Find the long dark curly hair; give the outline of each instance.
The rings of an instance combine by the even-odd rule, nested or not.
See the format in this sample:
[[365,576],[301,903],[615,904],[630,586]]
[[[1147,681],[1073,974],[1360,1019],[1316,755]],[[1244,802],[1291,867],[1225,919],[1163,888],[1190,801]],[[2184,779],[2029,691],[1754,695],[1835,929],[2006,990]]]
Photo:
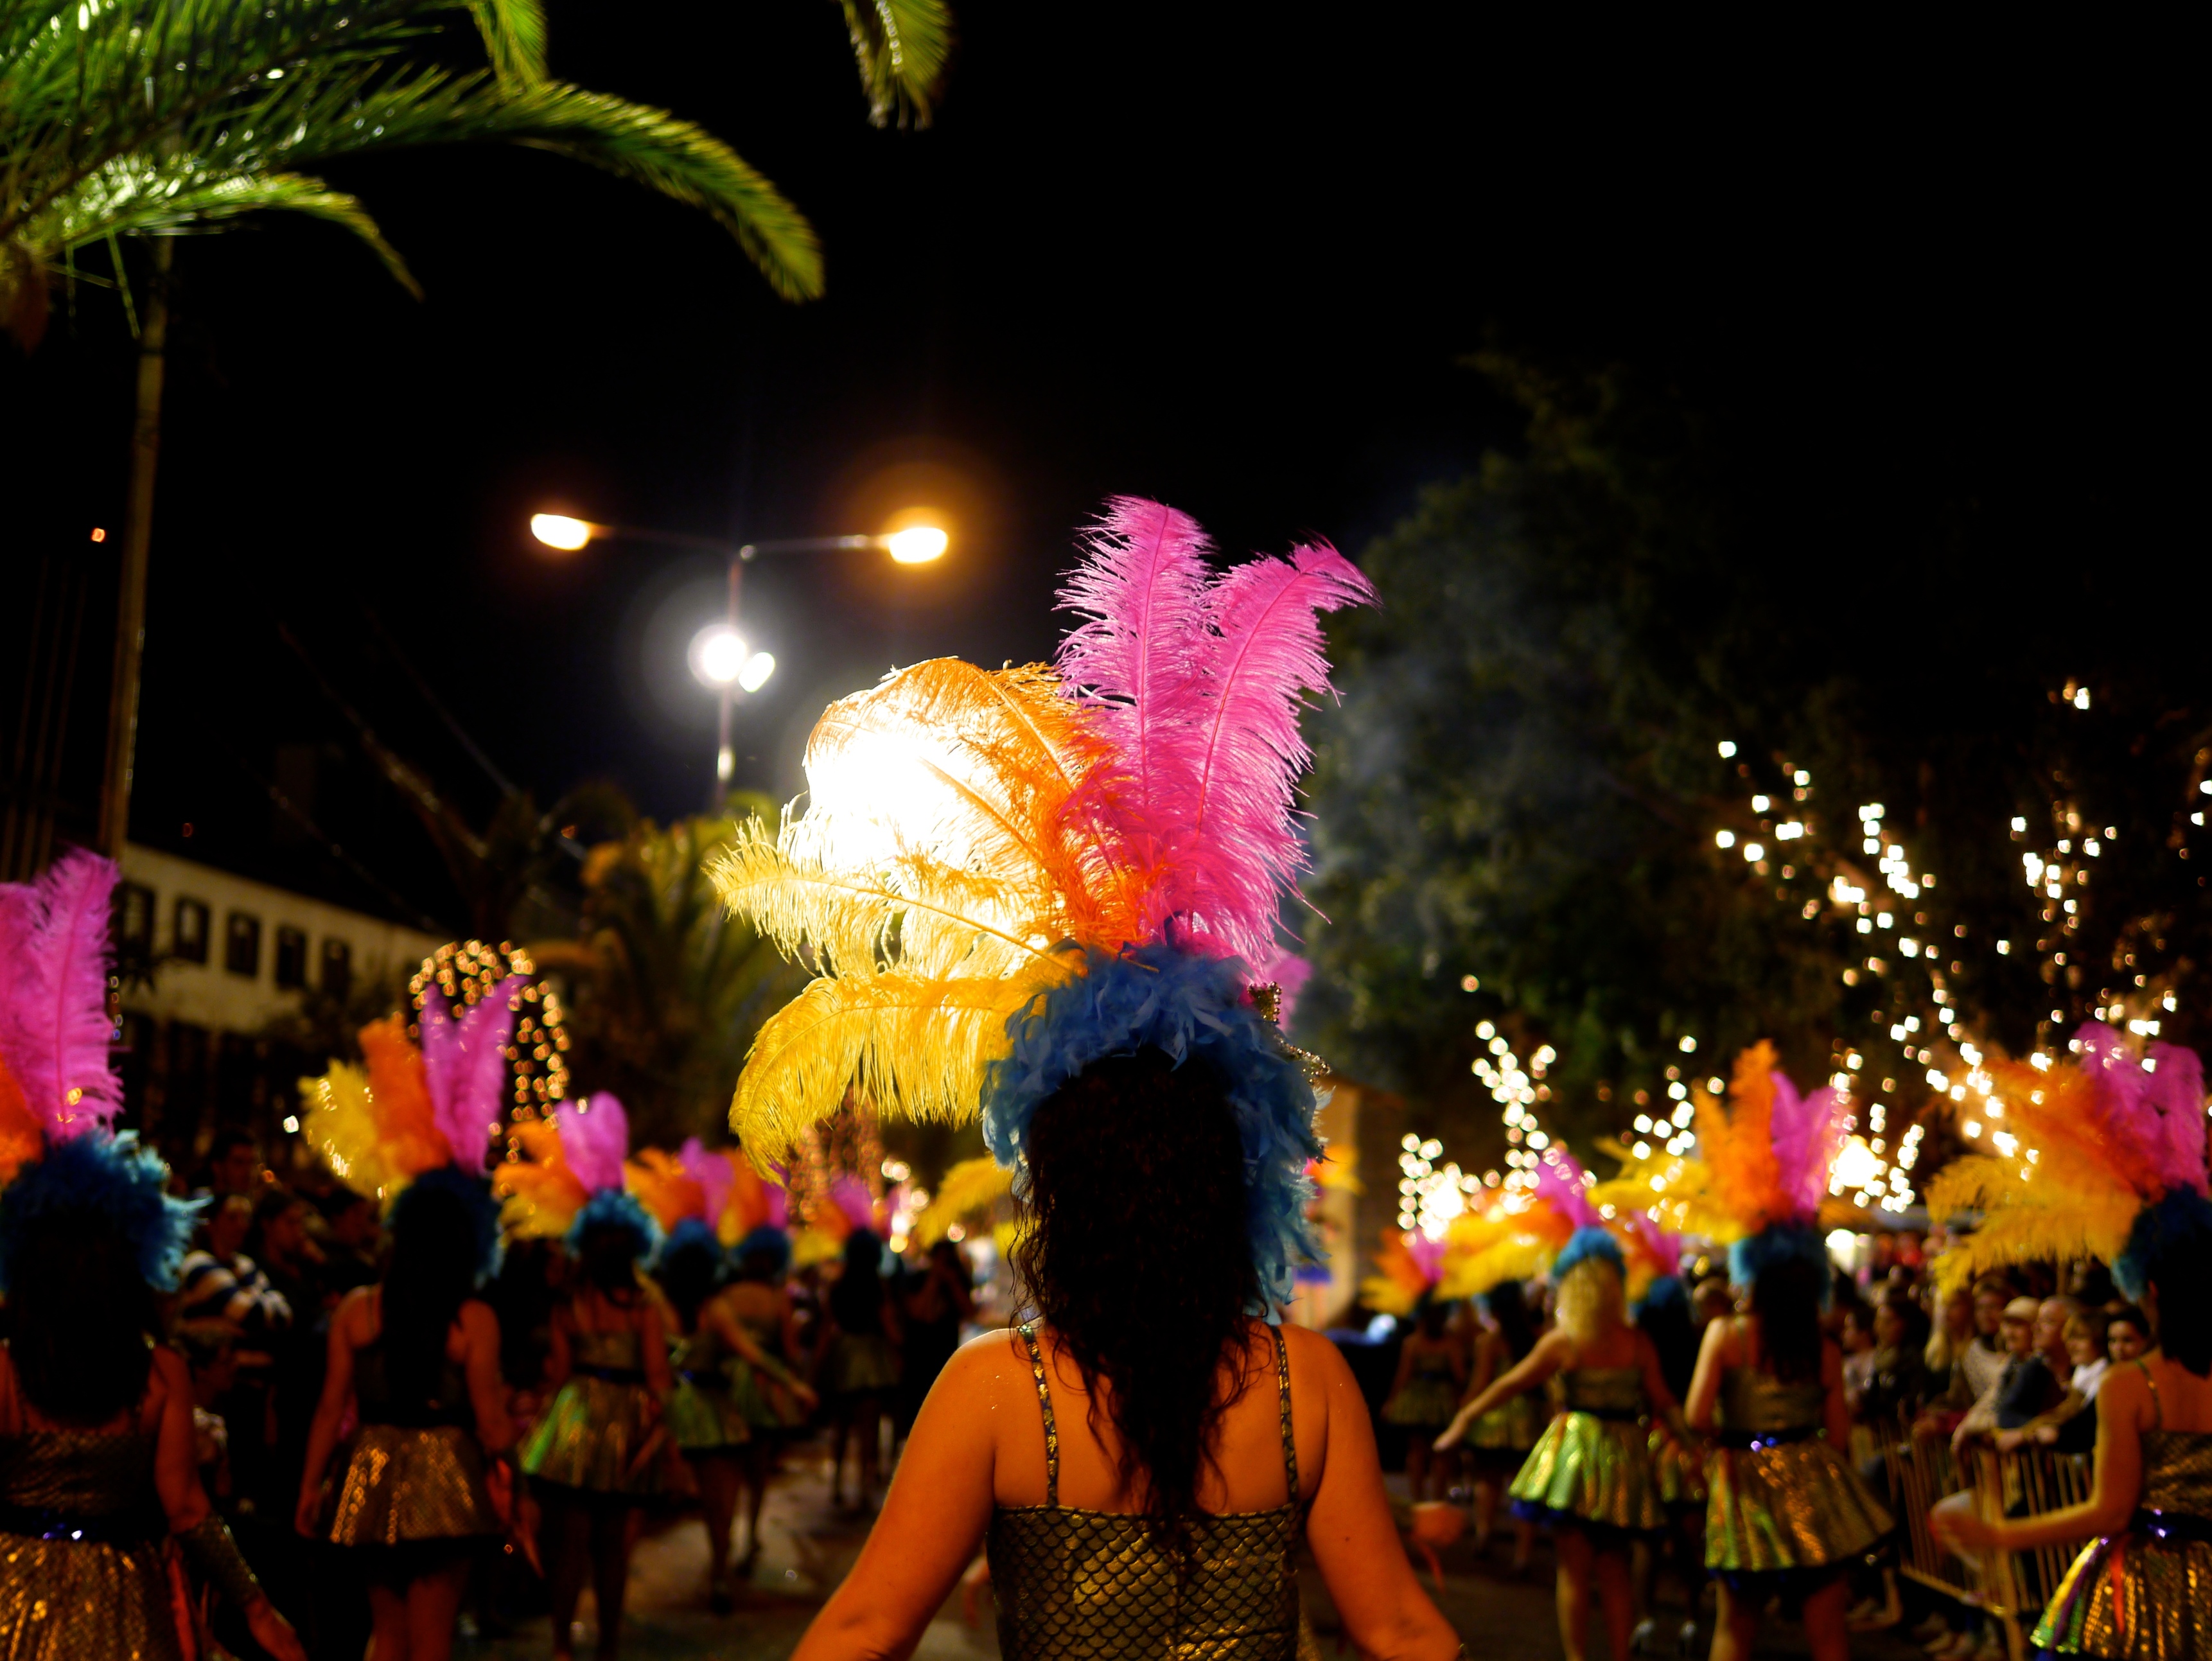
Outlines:
[[1165,1544],[1186,1559],[1200,1472],[1214,1461],[1221,1419],[1247,1385],[1245,1320],[1260,1299],[1249,1232],[1243,1154],[1222,1080],[1200,1062],[1176,1067],[1158,1049],[1148,1048],[1094,1062],[1036,1110],[1025,1152],[1030,1175],[1025,1228],[1012,1258],[1038,1312],[1080,1370],[1090,1396],[1089,1422],[1095,1435],[1103,1405],[1120,1437],[1119,1475]]

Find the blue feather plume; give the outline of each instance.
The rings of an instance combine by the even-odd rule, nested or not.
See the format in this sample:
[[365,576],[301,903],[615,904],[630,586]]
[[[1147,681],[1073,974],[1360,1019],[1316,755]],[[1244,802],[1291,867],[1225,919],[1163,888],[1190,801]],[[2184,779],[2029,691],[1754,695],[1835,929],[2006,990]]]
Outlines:
[[733,1259],[741,1265],[755,1255],[765,1255],[772,1259],[775,1272],[780,1273],[787,1268],[792,1256],[791,1237],[787,1231],[770,1224],[763,1224],[754,1228],[738,1240],[732,1253]]
[[500,1204],[488,1179],[469,1174],[455,1163],[424,1171],[408,1183],[393,1201],[388,1224],[395,1233],[407,1229],[409,1217],[428,1204],[449,1202],[459,1204],[469,1220],[477,1244],[476,1279],[479,1287],[497,1275],[503,1258]]
[[565,1242],[571,1252],[579,1251],[586,1235],[602,1230],[626,1231],[633,1237],[632,1259],[649,1262],[662,1246],[662,1231],[635,1196],[621,1189],[604,1188],[594,1192],[576,1214],[565,1235]]
[[1202,1060],[1224,1080],[1243,1151],[1248,1196],[1248,1228],[1257,1278],[1271,1305],[1291,1301],[1296,1268],[1322,1256],[1305,1214],[1314,1190],[1305,1168],[1323,1146],[1312,1128],[1318,1104],[1311,1083],[1274,1028],[1245,999],[1251,975],[1240,959],[1200,957],[1164,944],[1133,948],[1116,956],[1093,949],[1087,953],[1087,972],[1048,991],[1031,1008],[1008,1022],[1012,1050],[992,1066],[983,1093],[981,1122],[986,1142],[1001,1164],[1016,1169],[1016,1192],[1026,1195],[1028,1177],[1021,1158],[1037,1107],[1094,1062],[1152,1046],[1177,1063]]
[[2133,1223],[2124,1248],[2112,1265],[2115,1279],[2130,1299],[2141,1300],[2152,1282],[2162,1278],[2167,1265],[2181,1258],[2199,1265],[2212,1256],[2212,1202],[2190,1187],[2174,1186],[2159,1201],[2139,1210]]
[[143,1276],[156,1291],[173,1291],[203,1202],[180,1201],[167,1194],[168,1167],[153,1151],[141,1147],[135,1131],[116,1135],[94,1128],[68,1140],[49,1143],[38,1159],[24,1163],[0,1196],[0,1292],[9,1285],[10,1265],[29,1226],[46,1217],[92,1214],[106,1218],[128,1241]]
[[1730,1281],[1739,1287],[1750,1287],[1769,1269],[1791,1260],[1808,1262],[1821,1271],[1821,1305],[1826,1309],[1830,1300],[1832,1269],[1823,1237],[1814,1223],[1800,1220],[1772,1224],[1754,1234],[1733,1243],[1729,1251]]
[[1625,1261],[1619,1244],[1606,1229],[1593,1225],[1577,1228],[1551,1264],[1550,1275],[1555,1285],[1579,1263],[1594,1258],[1608,1263],[1626,1278]]

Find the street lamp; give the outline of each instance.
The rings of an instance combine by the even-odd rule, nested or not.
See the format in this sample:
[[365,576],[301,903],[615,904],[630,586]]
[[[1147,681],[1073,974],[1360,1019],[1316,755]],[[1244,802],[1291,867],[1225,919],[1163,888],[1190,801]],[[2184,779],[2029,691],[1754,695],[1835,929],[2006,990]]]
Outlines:
[[776,661],[769,652],[751,652],[738,629],[742,568],[764,556],[879,548],[898,564],[927,563],[942,557],[949,547],[949,532],[935,524],[912,521],[886,534],[775,539],[737,545],[720,539],[684,533],[604,525],[563,514],[536,514],[528,521],[532,537],[547,547],[564,552],[580,551],[592,541],[620,539],[684,547],[722,554],[727,565],[727,606],[723,622],[699,631],[687,653],[694,676],[720,694],[714,790],[709,808],[717,806],[734,773],[732,728],[735,693],[757,691],[773,674]]

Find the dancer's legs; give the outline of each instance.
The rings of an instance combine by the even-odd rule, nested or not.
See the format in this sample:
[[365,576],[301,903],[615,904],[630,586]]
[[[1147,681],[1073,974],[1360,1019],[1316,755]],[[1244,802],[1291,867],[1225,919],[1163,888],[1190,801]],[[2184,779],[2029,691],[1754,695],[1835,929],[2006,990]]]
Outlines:
[[1805,1600],[1802,1616],[1808,1647],[1814,1661],[1848,1661],[1849,1651],[1848,1611],[1849,1583],[1840,1575]]
[[1560,1526],[1554,1535],[1558,1568],[1555,1589],[1558,1618],[1565,1661],[1587,1661],[1586,1640],[1587,1618],[1594,1555],[1589,1537],[1578,1529]]
[[701,1499],[703,1519],[708,1536],[710,1590],[720,1587],[727,1571],[732,1543],[732,1528],[742,1482],[739,1449],[702,1457],[693,1463]]
[[1725,1580],[1717,1580],[1717,1610],[1710,1661],[1751,1661],[1759,1624],[1758,1608],[1735,1596]]
[[588,1513],[589,1550],[599,1618],[599,1639],[596,1652],[600,1661],[609,1661],[618,1653],[631,1542],[631,1512],[629,1506],[606,1500],[594,1506]]
[[397,1588],[372,1583],[368,1589],[373,1626],[371,1656],[374,1661],[411,1661],[410,1640],[409,1605],[405,1594]]
[[1628,1661],[1634,1621],[1634,1602],[1630,1574],[1629,1552],[1618,1547],[1595,1550],[1595,1569],[1602,1612],[1613,1661]]
[[[407,1586],[404,1604],[408,1636],[407,1661],[447,1661],[452,1652],[457,1620],[468,1583],[470,1564],[465,1560],[416,1578]],[[380,1646],[378,1661],[383,1661]]]
[[556,1661],[570,1661],[574,1652],[574,1621],[590,1557],[590,1515],[580,1498],[567,1494],[549,1494],[543,1501],[540,1528],[541,1555],[547,1570],[552,1626],[553,1653]]

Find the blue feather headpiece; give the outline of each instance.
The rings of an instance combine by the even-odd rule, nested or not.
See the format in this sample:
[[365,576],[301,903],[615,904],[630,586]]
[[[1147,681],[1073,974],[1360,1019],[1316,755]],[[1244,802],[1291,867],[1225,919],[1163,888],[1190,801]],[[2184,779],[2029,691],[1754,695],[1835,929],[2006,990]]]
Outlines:
[[476,1281],[480,1287],[498,1275],[503,1258],[500,1205],[487,1178],[471,1176],[453,1164],[426,1171],[409,1183],[393,1200],[388,1225],[396,1236],[412,1226],[412,1220],[434,1205],[453,1205],[465,1215],[476,1244]]
[[2154,1203],[2142,1208],[2132,1222],[2125,1247],[2112,1263],[2114,1277],[2130,1299],[2141,1300],[2152,1282],[2161,1277],[2167,1264],[2180,1259],[2199,1265],[2212,1256],[2212,1202],[2191,1188],[2176,1185]]
[[720,1265],[725,1259],[724,1247],[714,1228],[702,1218],[689,1215],[678,1221],[667,1233],[659,1250],[659,1262],[665,1269],[674,1260],[694,1253],[706,1256]]
[[564,1238],[571,1252],[579,1251],[586,1236],[602,1231],[626,1231],[632,1238],[631,1258],[641,1262],[651,1260],[662,1244],[661,1230],[635,1196],[621,1189],[603,1188],[594,1192],[577,1212]]
[[731,1255],[740,1265],[758,1254],[771,1258],[775,1272],[781,1273],[788,1267],[792,1255],[791,1237],[786,1230],[769,1224],[763,1224],[754,1228],[738,1240]]
[[1821,1305],[1826,1309],[1831,1296],[1832,1268],[1823,1238],[1815,1223],[1800,1220],[1773,1224],[1730,1245],[1729,1256],[1730,1281],[1738,1287],[1752,1287],[1767,1270],[1787,1262],[1802,1262],[1820,1271]]
[[105,1220],[125,1237],[148,1284],[158,1291],[173,1290],[203,1202],[180,1201],[167,1194],[168,1167],[155,1153],[140,1146],[135,1131],[115,1135],[94,1128],[72,1138],[49,1143],[37,1159],[25,1162],[0,1196],[0,1292],[9,1285],[10,1268],[28,1228],[43,1219],[64,1216]]
[[1626,1279],[1625,1259],[1618,1244],[1605,1228],[1589,1226],[1577,1228],[1551,1264],[1551,1275],[1556,1283],[1579,1264],[1593,1259],[1607,1263]]
[[1320,1257],[1305,1213],[1314,1190],[1305,1166],[1322,1148],[1312,1126],[1318,1103],[1303,1065],[1245,995],[1252,977],[1239,959],[1195,956],[1170,946],[1153,945],[1116,954],[1090,951],[1085,974],[1052,989],[1011,1023],[1012,1054],[991,1064],[983,1096],[982,1127],[987,1144],[1002,1164],[1016,1169],[1016,1193],[1026,1196],[1028,1177],[1022,1157],[1036,1108],[1096,1061],[1152,1047],[1179,1066],[1194,1059],[1206,1063],[1224,1080],[1243,1147],[1247,1178],[1248,1231],[1261,1287],[1273,1304],[1290,1301],[1296,1268]]

